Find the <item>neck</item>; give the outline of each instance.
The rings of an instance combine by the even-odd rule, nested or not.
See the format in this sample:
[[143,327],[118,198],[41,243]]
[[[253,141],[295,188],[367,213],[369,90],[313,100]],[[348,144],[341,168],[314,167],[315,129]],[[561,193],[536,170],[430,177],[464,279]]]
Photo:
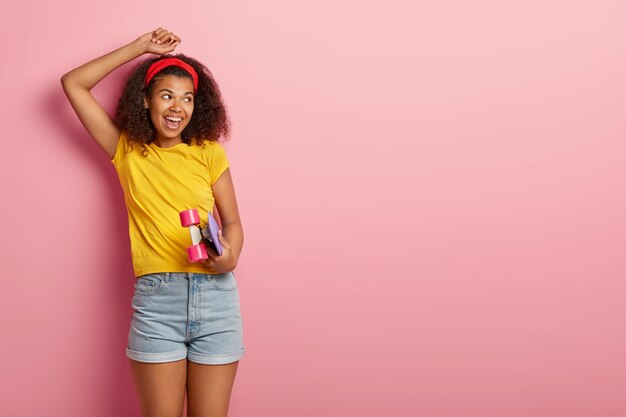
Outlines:
[[180,135],[174,138],[168,138],[158,135],[153,142],[154,144],[160,148],[167,148],[172,147],[178,144],[182,143],[182,139]]

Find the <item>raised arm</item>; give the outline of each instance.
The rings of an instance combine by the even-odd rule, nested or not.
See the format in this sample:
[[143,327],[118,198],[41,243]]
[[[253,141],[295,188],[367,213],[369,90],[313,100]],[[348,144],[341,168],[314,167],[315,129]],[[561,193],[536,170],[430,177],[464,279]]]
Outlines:
[[159,27],[157,30],[144,34],[132,42],[76,68],[63,75],[61,80],[65,94],[81,122],[90,135],[106,153],[112,159],[114,155],[120,134],[120,129],[99,103],[92,95],[90,90],[107,75],[120,66],[146,53],[152,53],[160,55],[172,52],[181,41],[179,37]]

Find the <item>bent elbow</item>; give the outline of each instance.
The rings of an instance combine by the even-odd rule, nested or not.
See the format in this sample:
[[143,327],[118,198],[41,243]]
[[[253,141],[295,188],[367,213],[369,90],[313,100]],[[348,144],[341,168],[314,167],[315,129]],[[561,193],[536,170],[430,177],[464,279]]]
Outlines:
[[67,92],[68,88],[69,82],[67,74],[64,74],[60,79],[60,80],[63,90]]

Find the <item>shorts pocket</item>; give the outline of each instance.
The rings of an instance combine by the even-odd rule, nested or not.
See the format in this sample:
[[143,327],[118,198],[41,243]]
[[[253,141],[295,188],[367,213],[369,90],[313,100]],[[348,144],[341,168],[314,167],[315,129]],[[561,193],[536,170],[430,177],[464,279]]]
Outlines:
[[162,286],[163,280],[161,274],[150,274],[137,277],[135,284],[135,293],[140,294],[153,294],[157,292]]
[[222,291],[231,291],[237,289],[237,283],[233,271],[228,273],[220,274],[213,275],[213,281],[216,289]]

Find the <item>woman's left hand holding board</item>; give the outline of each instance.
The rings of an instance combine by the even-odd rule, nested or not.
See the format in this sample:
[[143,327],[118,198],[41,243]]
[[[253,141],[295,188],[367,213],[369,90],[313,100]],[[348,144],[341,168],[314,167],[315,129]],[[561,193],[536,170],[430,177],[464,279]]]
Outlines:
[[235,269],[237,262],[231,249],[231,245],[225,238],[222,233],[222,230],[219,230],[218,235],[222,248],[222,255],[219,255],[207,244],[207,253],[209,257],[204,263],[206,267],[221,273],[231,272]]

